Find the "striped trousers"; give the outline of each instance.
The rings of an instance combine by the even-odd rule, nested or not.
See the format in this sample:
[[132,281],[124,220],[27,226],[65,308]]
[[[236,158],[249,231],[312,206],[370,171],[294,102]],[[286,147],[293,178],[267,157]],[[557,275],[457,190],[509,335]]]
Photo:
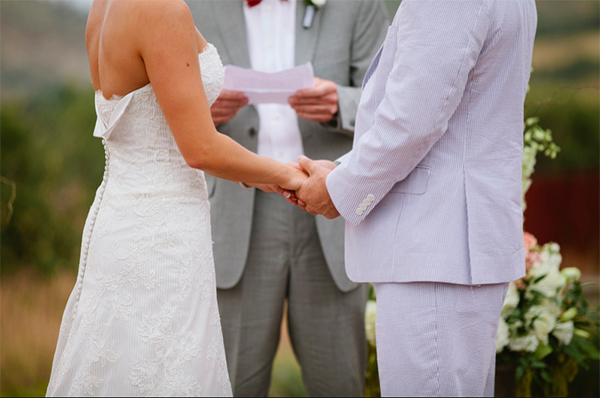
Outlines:
[[382,396],[494,396],[495,356],[495,341],[500,313],[509,283],[471,286],[429,282],[425,283],[382,283],[374,284],[377,297],[376,333],[378,362]]

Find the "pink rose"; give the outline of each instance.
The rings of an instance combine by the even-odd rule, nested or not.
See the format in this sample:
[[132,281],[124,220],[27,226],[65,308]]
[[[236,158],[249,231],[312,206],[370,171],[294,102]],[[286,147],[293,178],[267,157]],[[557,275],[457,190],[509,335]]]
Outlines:
[[525,253],[526,263],[526,270],[528,271],[532,268],[534,264],[540,260],[540,255],[538,251],[531,251],[537,244],[537,239],[531,234],[527,232],[523,233]]
[[537,239],[531,234],[527,232],[524,232],[523,235],[524,240],[524,244],[526,252],[527,254],[530,250],[530,249],[537,245]]

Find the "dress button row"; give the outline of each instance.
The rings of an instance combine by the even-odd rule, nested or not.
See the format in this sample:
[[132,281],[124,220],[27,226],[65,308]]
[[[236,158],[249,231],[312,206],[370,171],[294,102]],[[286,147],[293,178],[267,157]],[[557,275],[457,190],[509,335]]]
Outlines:
[[82,285],[85,275],[87,264],[89,250],[91,243],[92,235],[96,220],[98,216],[100,208],[99,208],[103,198],[108,178],[109,171],[110,155],[108,150],[106,141],[104,139],[102,142],[105,149],[105,157],[106,161],[105,165],[105,169],[102,182],[98,190],[99,196],[98,198],[99,202],[90,217],[90,229],[86,238],[85,243],[82,247],[82,256],[78,275],[77,288],[77,299],[75,302],[74,308],[72,312],[72,319],[74,320],[77,313],[77,308],[81,297],[82,289]]

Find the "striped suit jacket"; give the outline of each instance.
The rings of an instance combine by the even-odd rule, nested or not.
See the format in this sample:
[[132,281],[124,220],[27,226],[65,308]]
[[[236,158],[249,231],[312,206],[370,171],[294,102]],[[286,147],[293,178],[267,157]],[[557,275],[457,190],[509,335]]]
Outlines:
[[521,190],[521,168],[523,145],[523,106],[528,84],[537,17],[534,0],[403,0],[382,46],[367,72],[358,111],[352,151],[343,157],[341,165],[327,177],[327,187],[334,204],[346,221],[346,267],[349,277],[355,282],[441,282],[461,284],[485,284],[507,282],[523,276],[525,271],[522,231]]

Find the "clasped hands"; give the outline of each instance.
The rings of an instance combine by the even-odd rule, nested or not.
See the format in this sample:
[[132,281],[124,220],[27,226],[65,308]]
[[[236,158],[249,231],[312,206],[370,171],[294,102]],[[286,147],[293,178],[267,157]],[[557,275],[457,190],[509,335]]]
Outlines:
[[329,219],[337,218],[340,214],[335,207],[328,192],[326,185],[326,179],[328,175],[336,166],[333,162],[326,160],[312,160],[304,156],[300,156],[298,163],[288,163],[285,165],[302,173],[294,173],[295,175],[286,187],[265,184],[253,186],[266,192],[276,192],[283,196],[291,203],[298,206],[303,210],[312,215],[320,214]]

